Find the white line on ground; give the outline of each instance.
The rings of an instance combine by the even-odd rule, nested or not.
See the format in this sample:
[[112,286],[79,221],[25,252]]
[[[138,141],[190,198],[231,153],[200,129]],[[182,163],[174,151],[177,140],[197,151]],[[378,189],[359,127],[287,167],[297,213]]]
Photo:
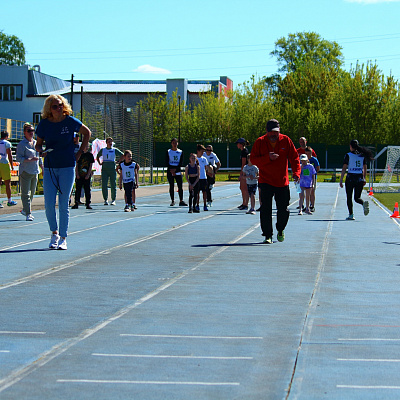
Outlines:
[[174,338],[197,339],[212,339],[233,340],[262,340],[265,338],[261,337],[257,337],[235,336],[205,336],[183,335],[159,335],[139,334],[120,334],[121,337],[125,336],[126,337],[141,337],[164,338]]
[[123,357],[130,358],[147,358],[170,359],[200,359],[223,360],[253,360],[253,357],[244,357],[236,356],[238,357],[230,356],[232,357],[226,356],[200,356],[178,355],[152,355],[130,354],[110,354],[96,353],[92,353],[92,356],[101,357],[112,357],[119,358],[117,357],[125,358]]
[[371,362],[388,363],[399,363],[400,361],[400,359],[342,359],[340,358],[336,360],[338,361],[353,362]]
[[0,353],[10,353],[10,351],[8,350],[0,350]]
[[0,331],[0,335],[4,334],[19,335],[44,335],[47,333],[45,332],[38,332],[20,331]]
[[133,384],[156,385],[189,385],[212,386],[238,386],[241,384],[238,382],[195,382],[173,381],[145,381],[111,380],[97,380],[75,379],[58,379],[57,382],[60,383],[78,383],[101,384]]
[[[141,298],[135,302],[121,309],[106,319],[96,325],[81,332],[78,336],[71,338],[59,343],[49,350],[41,354],[33,361],[21,368],[13,371],[7,376],[0,380],[0,393],[21,380],[28,375],[42,367],[69,349],[100,331],[108,325],[124,316],[136,308],[155,297],[185,277],[193,271],[199,268],[206,262],[230,247],[230,245],[235,243],[242,239],[254,231],[260,225],[258,223],[230,242],[229,245],[223,247],[210,254],[206,259],[199,263],[194,267],[184,271],[159,287]],[[194,220],[183,225],[166,230],[172,231],[189,224],[198,222],[198,220]],[[217,214],[213,214],[202,219],[210,218]],[[163,231],[156,236],[166,233]],[[156,237],[153,233],[150,237]]]
[[352,389],[374,389],[383,390],[387,389],[394,390],[400,390],[400,386],[371,386],[353,385],[338,385],[335,387],[339,388]]
[[383,341],[396,342],[400,341],[400,338],[361,338],[339,338],[338,341]]

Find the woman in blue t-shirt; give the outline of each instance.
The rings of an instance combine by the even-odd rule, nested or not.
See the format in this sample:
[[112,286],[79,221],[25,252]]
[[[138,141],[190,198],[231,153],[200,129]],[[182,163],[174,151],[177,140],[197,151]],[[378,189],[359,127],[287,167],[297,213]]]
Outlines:
[[[37,137],[36,150],[44,156],[44,163],[43,180],[46,216],[52,233],[49,249],[67,250],[66,240],[69,221],[69,197],[73,186],[75,175],[75,163],[80,157],[88,144],[91,134],[90,130],[77,119],[71,116],[73,112],[71,106],[65,98],[59,95],[50,95],[45,101],[41,115],[42,119],[39,124],[36,131]],[[81,148],[75,154],[74,137],[74,132],[79,132],[82,136]],[[55,208],[57,193],[59,194],[59,230],[58,227]],[[43,144],[45,144],[45,150],[43,151]]]
[[342,189],[344,175],[347,169],[345,185],[349,215],[346,219],[349,220],[354,220],[352,196],[354,190],[354,201],[363,206],[364,215],[368,215],[369,211],[369,202],[361,200],[361,195],[363,188],[366,183],[367,161],[374,159],[371,151],[364,147],[359,146],[358,140],[352,140],[350,143],[350,152],[345,155],[340,180],[340,186]]

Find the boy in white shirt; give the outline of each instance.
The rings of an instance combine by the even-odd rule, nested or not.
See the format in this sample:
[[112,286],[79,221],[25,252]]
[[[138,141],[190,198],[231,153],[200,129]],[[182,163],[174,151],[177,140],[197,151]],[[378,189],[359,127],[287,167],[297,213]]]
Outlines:
[[[205,152],[205,148],[203,145],[199,144],[197,146],[197,161],[200,167],[200,177],[198,185],[199,185],[199,191],[202,191],[203,195],[204,207],[204,211],[208,211],[207,204],[207,195],[208,185],[206,171],[206,166],[208,166],[208,162],[207,158],[203,156],[204,150]],[[199,211],[200,207],[199,209],[200,194],[198,194],[197,201],[196,210]]]

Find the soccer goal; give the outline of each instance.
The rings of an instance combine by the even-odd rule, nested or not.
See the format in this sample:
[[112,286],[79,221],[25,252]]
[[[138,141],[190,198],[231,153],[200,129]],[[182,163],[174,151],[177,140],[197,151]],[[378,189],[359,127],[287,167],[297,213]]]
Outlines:
[[382,155],[386,151],[387,155],[386,164],[382,177],[379,182],[374,188],[374,192],[381,193],[391,193],[400,192],[400,146],[386,146],[381,152],[376,155],[375,160],[375,164],[378,157]]

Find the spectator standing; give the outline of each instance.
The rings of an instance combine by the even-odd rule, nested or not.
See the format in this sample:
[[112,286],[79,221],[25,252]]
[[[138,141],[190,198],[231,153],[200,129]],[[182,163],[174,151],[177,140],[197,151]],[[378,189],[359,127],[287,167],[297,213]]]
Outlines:
[[[42,119],[37,128],[37,142],[35,148],[41,154],[45,155],[44,164],[43,181],[46,216],[52,233],[49,249],[67,250],[67,243],[66,239],[69,225],[69,199],[75,176],[75,163],[80,157],[87,145],[91,134],[90,130],[79,120],[71,116],[73,112],[71,106],[65,98],[59,95],[50,95],[45,101],[42,112]],[[74,149],[74,132],[79,132],[83,137],[81,147],[75,156]],[[59,232],[56,214],[56,201],[58,193],[59,225]],[[47,146],[43,153],[43,144]]]
[[19,175],[21,195],[21,199],[23,207],[20,213],[25,216],[27,221],[33,221],[34,219],[31,210],[31,205],[34,194],[35,194],[38,180],[38,175],[40,172],[39,167],[43,170],[43,163],[41,158],[35,148],[36,142],[34,138],[35,129],[31,124],[27,123],[23,126],[24,139],[17,145],[16,158],[17,162],[19,162]]
[[[305,154],[306,149],[307,145],[307,141],[305,137],[301,137],[299,140],[300,147],[296,149],[297,152],[300,157],[301,154]],[[312,150],[312,156],[316,158],[317,158],[317,156],[314,150]]]
[[[111,195],[111,205],[115,205],[116,195],[116,180],[117,176],[116,169],[116,161],[118,157],[118,162],[122,160],[124,155],[118,148],[113,147],[113,139],[109,136],[106,140],[106,147],[101,149],[98,153],[96,158],[98,162],[102,167],[101,175],[102,179],[102,193],[104,201],[104,205],[108,205],[108,181],[110,181]],[[103,159],[100,162],[100,156]]]
[[289,219],[289,212],[288,208],[290,199],[288,165],[289,160],[292,169],[293,179],[297,182],[301,173],[299,158],[295,146],[289,137],[280,133],[280,127],[279,123],[276,119],[272,119],[267,122],[266,131],[266,135],[259,137],[253,145],[250,157],[251,162],[259,168],[259,185],[261,197],[260,218],[262,233],[265,238],[264,243],[268,244],[272,244],[273,229],[272,222],[272,199],[275,198],[277,213],[277,218],[276,227],[278,232],[277,237],[278,241],[282,242],[285,238],[284,231]]
[[249,145],[249,142],[243,138],[239,138],[236,142],[238,148],[241,152],[240,156],[241,170],[239,180],[240,184],[240,188],[242,196],[242,204],[237,207],[241,210],[248,210],[249,195],[247,190],[247,186],[245,174],[243,172],[243,168],[247,163],[247,157],[249,153],[247,147],[245,147]]
[[[9,135],[7,131],[1,131],[0,150],[0,188],[3,179],[5,184],[7,199],[7,206],[13,206],[17,205],[17,202],[13,201],[11,195],[11,170],[14,171],[13,159],[11,150],[12,146],[10,142],[8,141]],[[0,202],[0,208],[4,208],[2,202]]]

